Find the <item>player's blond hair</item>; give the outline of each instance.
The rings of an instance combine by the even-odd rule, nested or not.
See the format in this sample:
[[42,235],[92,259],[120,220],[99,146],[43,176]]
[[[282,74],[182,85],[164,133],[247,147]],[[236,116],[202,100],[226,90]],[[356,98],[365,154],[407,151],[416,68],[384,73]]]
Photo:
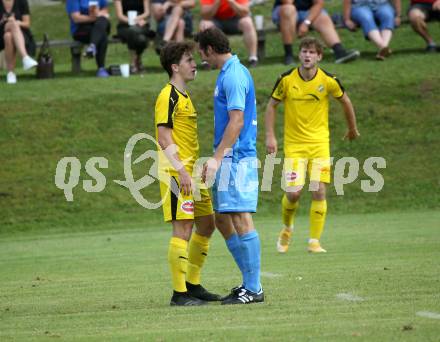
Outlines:
[[321,41],[316,38],[312,37],[304,37],[300,42],[299,46],[299,50],[301,50],[303,48],[307,48],[314,47],[319,55],[322,55],[324,47]]

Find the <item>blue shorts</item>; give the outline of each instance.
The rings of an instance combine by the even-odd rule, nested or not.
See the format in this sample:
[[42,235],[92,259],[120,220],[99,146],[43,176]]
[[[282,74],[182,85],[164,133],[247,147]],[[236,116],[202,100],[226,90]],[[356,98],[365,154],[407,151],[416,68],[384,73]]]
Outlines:
[[369,6],[356,6],[352,7],[351,13],[351,17],[353,21],[360,25],[362,29],[365,36],[367,37],[369,32],[375,30],[379,30],[381,31],[386,29],[393,30],[395,26],[394,24],[395,12],[394,8],[388,3],[384,3],[376,7],[378,8],[373,9]]
[[[308,10],[297,10],[297,26],[299,26],[308,16],[310,11]],[[272,20],[275,25],[279,26],[280,24],[280,12],[281,6],[278,6],[273,9],[272,14]],[[328,15],[327,11],[323,8],[320,13],[326,15]]]
[[215,183],[212,188],[212,196],[214,211],[219,213],[238,212],[256,212],[258,200],[258,190],[259,186],[258,179],[258,159],[255,157],[241,159],[239,162],[232,162],[232,158],[224,158],[221,166],[216,175]]

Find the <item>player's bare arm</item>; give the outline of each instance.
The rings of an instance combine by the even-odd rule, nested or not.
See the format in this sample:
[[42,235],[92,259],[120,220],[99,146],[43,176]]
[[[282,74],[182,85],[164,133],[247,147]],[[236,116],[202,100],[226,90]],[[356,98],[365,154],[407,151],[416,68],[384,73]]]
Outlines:
[[174,168],[178,171],[179,177],[180,188],[181,192],[185,195],[189,195],[191,193],[192,185],[192,179],[186,170],[176,151],[176,149],[172,147],[176,146],[174,141],[172,137],[172,129],[164,126],[158,126],[158,142],[164,153]]
[[280,102],[272,98],[270,98],[266,108],[265,117],[266,139],[266,149],[267,153],[277,153],[277,141],[275,133],[276,110],[278,105]]
[[224,157],[232,147],[235,143],[239,135],[244,124],[244,115],[243,111],[237,110],[230,110],[229,113],[229,122],[225,130],[223,137],[214,154],[204,165],[202,176],[202,180],[204,181],[212,179],[215,175]]
[[343,107],[348,129],[346,133],[343,138],[344,139],[353,140],[360,136],[360,134],[357,128],[355,112],[352,103],[346,92],[342,97],[338,99],[341,104]]

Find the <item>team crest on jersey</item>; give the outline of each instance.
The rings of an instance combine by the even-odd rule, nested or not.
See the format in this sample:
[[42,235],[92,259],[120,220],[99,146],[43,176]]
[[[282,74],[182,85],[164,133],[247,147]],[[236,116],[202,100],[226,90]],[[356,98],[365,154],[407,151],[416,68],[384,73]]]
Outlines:
[[324,87],[321,83],[321,85],[319,85],[318,90],[319,92],[323,92],[324,91]]
[[191,200],[185,200],[181,205],[181,209],[184,213],[189,214],[193,214],[194,212],[194,202]]
[[217,85],[214,92],[214,96],[217,97],[219,92],[218,87]]
[[298,176],[296,172],[294,171],[290,172],[286,172],[285,174],[285,178],[287,182],[291,182],[296,180]]

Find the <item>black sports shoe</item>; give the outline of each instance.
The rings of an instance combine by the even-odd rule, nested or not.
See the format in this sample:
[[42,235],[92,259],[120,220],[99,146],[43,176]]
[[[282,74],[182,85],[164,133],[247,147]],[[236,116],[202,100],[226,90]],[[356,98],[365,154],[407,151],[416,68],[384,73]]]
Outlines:
[[360,56],[360,52],[357,50],[351,50],[345,52],[339,56],[336,56],[335,63],[338,64],[346,63],[352,61],[356,59]]
[[198,306],[205,305],[208,303],[207,302],[191,296],[186,292],[182,293],[176,292],[174,290],[170,303],[171,306]]
[[261,290],[257,293],[252,292],[243,288],[242,288],[240,292],[232,297],[233,298],[226,299],[221,302],[222,305],[243,304],[261,303],[264,302],[264,294],[263,290]]
[[284,58],[284,64],[287,65],[293,65],[295,63],[294,58],[292,55],[285,55]]
[[230,299],[234,297],[240,293],[244,288],[241,284],[240,286],[237,286],[231,289],[230,293],[221,299],[221,301],[229,300]]
[[248,63],[248,67],[250,68],[254,68],[258,66],[258,59],[252,58],[253,59],[249,59]]
[[190,296],[204,301],[218,301],[222,300],[221,296],[217,294],[211,293],[207,290],[201,285],[200,284],[196,285],[186,282],[187,292]]
[[425,50],[428,53],[434,53],[438,51],[437,46],[433,44],[428,44]]

